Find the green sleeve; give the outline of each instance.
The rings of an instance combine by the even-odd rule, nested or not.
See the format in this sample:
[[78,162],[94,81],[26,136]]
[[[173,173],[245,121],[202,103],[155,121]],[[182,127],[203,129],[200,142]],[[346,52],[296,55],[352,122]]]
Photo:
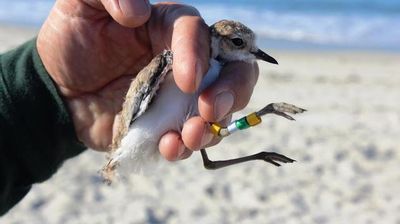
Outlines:
[[0,216],[5,213],[28,193],[32,184],[42,182],[51,177],[66,159],[77,155],[82,152],[85,148],[78,140],[75,134],[74,127],[66,106],[59,94],[52,80],[45,69],[38,54],[36,47],[36,38],[15,49],[0,56]]

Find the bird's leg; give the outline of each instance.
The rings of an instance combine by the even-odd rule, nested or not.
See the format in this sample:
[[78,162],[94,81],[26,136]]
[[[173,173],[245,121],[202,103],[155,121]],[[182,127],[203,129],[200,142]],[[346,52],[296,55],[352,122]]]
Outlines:
[[208,156],[205,149],[201,149],[201,153],[203,161],[204,167],[207,169],[213,170],[245,162],[249,161],[258,160],[262,160],[266,162],[270,163],[276,166],[280,166],[281,165],[277,162],[287,163],[291,163],[296,161],[292,159],[280,154],[273,152],[262,152],[247,156],[234,159],[225,160],[217,161],[213,161],[209,160]]
[[[261,116],[268,114],[275,114],[286,118],[290,120],[294,120],[294,118],[285,113],[295,114],[304,112],[306,110],[290,104],[284,103],[271,103],[266,106],[260,110],[247,116],[232,122],[228,127],[223,127],[216,123],[211,123],[210,129],[212,133],[216,136],[221,137],[226,137],[237,131],[249,128],[258,124],[261,123]],[[273,152],[261,152],[251,155],[234,159],[225,160],[217,161],[210,161],[205,150],[206,149],[201,149],[201,153],[205,169],[217,169],[228,166],[244,162],[256,160],[262,160],[266,162],[270,163],[276,166],[281,166],[278,162],[285,163],[291,163],[296,161],[292,159],[280,154]]]

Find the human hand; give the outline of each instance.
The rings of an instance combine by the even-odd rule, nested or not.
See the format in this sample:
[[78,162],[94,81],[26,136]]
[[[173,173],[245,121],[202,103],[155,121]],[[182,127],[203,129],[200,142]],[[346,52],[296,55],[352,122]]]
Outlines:
[[[70,111],[78,139],[91,148],[106,151],[111,143],[116,117],[121,110],[123,101],[132,79],[156,55],[165,49],[172,49],[174,56],[173,70],[176,83],[183,92],[191,93],[196,90],[208,68],[209,54],[209,35],[207,26],[194,8],[172,3],[162,3],[151,6],[146,0],[58,0],[40,31],[37,42],[38,51],[45,67],[56,84]],[[200,116],[191,118],[185,123],[181,134],[171,131],[165,134],[160,140],[159,147],[161,154],[168,160],[188,158],[193,151],[216,143],[208,129],[207,122],[230,119],[230,114],[245,107],[249,100],[258,76],[258,68],[256,64],[252,65],[238,62],[229,64],[224,67],[218,80],[201,94],[199,101]],[[224,96],[221,100],[216,96]]]

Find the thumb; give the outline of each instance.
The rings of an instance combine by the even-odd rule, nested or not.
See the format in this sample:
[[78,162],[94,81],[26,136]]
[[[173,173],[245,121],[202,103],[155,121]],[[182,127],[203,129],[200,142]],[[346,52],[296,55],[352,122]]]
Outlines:
[[101,0],[102,3],[107,12],[112,16],[115,21],[124,26],[134,28],[142,25],[147,22],[151,14],[151,6],[148,0]]

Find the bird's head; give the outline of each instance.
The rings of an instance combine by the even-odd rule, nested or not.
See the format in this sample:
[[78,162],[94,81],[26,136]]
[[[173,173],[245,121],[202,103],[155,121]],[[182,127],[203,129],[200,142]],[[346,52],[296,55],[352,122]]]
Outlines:
[[257,47],[255,41],[255,35],[253,31],[241,23],[235,21],[227,20],[222,20],[217,22],[210,27],[211,39],[211,49],[212,57],[222,62],[237,61],[244,61],[249,62],[256,59],[264,60],[264,61],[276,64],[279,64],[275,59],[264,52]]

